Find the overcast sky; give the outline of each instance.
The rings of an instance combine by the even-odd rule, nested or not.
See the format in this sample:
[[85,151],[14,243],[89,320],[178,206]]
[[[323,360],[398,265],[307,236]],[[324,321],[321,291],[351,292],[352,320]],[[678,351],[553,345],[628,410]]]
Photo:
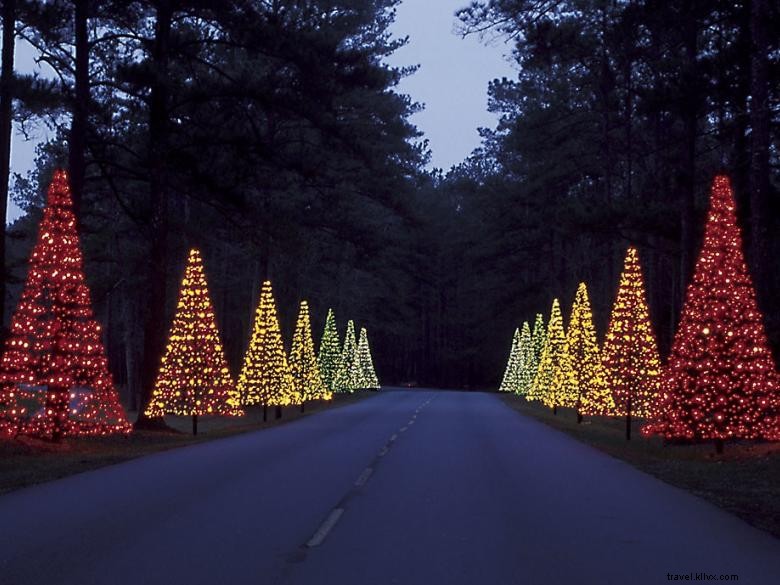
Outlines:
[[[462,38],[454,32],[456,10],[467,4],[469,0],[404,0],[399,7],[393,31],[397,37],[409,36],[411,41],[390,59],[392,65],[421,65],[417,72],[403,81],[399,89],[425,105],[425,110],[411,119],[424,133],[429,142],[432,153],[431,166],[446,170],[464,160],[479,143],[478,127],[494,127],[497,118],[487,112],[487,87],[490,80],[504,76],[513,77],[515,72],[503,55],[509,53],[509,47],[500,42],[486,46],[476,37]],[[24,173],[33,166],[35,144],[45,137],[42,132],[34,133],[29,142],[16,130],[12,140],[11,172]],[[33,51],[22,43],[17,43],[16,67],[19,72],[41,71],[35,64]],[[20,211],[9,201],[9,221],[15,219]]]
[[446,170],[464,160],[479,143],[478,127],[494,127],[497,119],[487,112],[487,87],[491,79],[516,76],[511,64],[503,57],[511,52],[511,48],[499,40],[486,47],[475,35],[464,39],[454,32],[456,10],[468,4],[468,0],[403,0],[398,10],[394,31],[397,36],[409,36],[410,42],[393,56],[390,62],[395,65],[420,65],[419,71],[402,82],[400,89],[425,105],[425,110],[412,119],[429,139],[432,152],[431,166]]

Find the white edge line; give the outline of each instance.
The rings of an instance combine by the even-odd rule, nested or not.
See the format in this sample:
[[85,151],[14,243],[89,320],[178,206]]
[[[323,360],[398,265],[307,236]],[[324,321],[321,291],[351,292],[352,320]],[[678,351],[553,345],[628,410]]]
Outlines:
[[354,484],[356,487],[360,487],[364,485],[369,479],[373,472],[373,468],[367,466],[363,471],[357,479]]
[[344,508],[334,508],[315,533],[307,543],[307,547],[316,547],[321,545],[340,518],[344,512]]

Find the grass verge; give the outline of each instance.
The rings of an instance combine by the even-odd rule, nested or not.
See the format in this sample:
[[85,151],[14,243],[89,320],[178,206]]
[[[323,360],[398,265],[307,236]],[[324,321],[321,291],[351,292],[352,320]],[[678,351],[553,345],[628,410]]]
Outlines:
[[639,434],[641,423],[637,422],[632,428],[632,441],[625,440],[625,420],[600,417],[588,417],[581,424],[577,424],[576,413],[571,409],[559,409],[557,415],[553,415],[551,410],[537,402],[531,403],[517,396],[503,394],[502,398],[511,408],[547,424],[636,467],[668,483],[687,490],[740,517],[749,523],[780,538],[780,443],[727,443],[723,455],[716,455],[713,443],[690,445],[666,444],[660,437],[646,438]]
[[[296,420],[324,410],[353,403],[367,397],[377,395],[372,391],[360,391],[353,394],[336,394],[332,401],[306,404],[305,412],[301,413],[299,407],[285,407],[281,419],[274,419],[274,408],[268,408],[268,422],[263,422],[262,408],[250,408],[244,417],[201,417],[198,424],[198,436],[192,436],[192,422],[190,417],[166,417],[166,421],[173,430],[165,432],[137,431],[127,436],[116,436],[68,439],[60,444],[25,437],[10,441],[0,441],[0,494],[14,490],[132,459],[153,453],[233,435],[269,428]],[[136,413],[130,412],[130,420],[135,420]]]

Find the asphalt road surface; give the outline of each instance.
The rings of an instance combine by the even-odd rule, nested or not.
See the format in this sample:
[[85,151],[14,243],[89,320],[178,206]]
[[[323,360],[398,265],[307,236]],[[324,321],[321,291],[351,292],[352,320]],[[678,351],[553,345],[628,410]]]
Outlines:
[[780,582],[780,541],[695,497],[663,483],[506,407],[496,395],[477,393],[416,390],[383,390],[376,397],[267,430],[162,453],[0,496],[0,585],[289,585],[438,585],[663,584],[676,574],[691,574],[691,582],[706,582],[704,576],[737,575],[741,585],[774,585]]

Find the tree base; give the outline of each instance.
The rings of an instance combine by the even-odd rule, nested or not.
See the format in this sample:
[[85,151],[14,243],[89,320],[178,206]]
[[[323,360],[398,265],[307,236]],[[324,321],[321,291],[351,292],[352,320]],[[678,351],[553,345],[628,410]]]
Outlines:
[[149,431],[160,432],[176,433],[180,432],[167,425],[162,417],[157,418],[141,417],[133,425],[133,429],[137,431]]

